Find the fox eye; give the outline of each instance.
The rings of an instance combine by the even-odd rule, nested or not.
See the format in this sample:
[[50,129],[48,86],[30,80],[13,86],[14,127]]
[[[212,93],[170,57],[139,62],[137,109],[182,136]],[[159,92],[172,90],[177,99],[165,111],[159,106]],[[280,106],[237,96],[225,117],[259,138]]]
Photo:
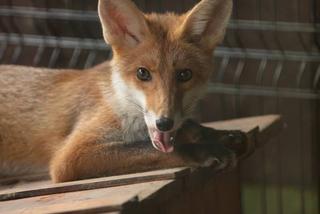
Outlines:
[[139,69],[138,67],[137,74],[137,78],[142,81],[149,81],[153,78],[152,77],[150,73],[146,68],[140,67]]
[[189,69],[182,69],[184,70],[179,70],[176,75],[178,81],[181,82],[186,82],[192,79],[192,71]]

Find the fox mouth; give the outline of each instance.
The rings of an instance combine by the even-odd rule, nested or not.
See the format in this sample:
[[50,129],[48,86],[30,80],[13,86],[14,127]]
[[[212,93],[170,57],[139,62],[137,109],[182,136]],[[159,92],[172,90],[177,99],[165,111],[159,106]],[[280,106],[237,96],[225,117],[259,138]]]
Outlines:
[[157,129],[153,128],[149,128],[149,132],[152,143],[153,146],[158,150],[165,153],[170,153],[174,151],[174,142],[176,131],[174,131],[162,132]]

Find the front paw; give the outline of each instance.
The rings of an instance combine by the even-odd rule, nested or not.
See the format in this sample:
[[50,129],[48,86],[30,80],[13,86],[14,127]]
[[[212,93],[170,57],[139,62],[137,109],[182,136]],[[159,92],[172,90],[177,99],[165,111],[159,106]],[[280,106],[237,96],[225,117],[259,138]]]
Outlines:
[[221,144],[233,151],[239,156],[247,151],[246,144],[248,138],[244,132],[236,130],[217,130],[212,128],[206,127],[191,121],[187,121],[178,132],[176,138],[178,144]]
[[213,157],[208,157],[204,162],[200,164],[200,167],[209,167],[213,168],[218,171],[224,170],[222,171],[228,171],[234,169],[237,165],[237,159],[236,154],[231,152],[230,155],[221,158]]
[[248,137],[247,136],[244,132],[240,131],[225,131],[225,134],[220,137],[219,143],[223,144],[225,146],[229,149],[235,152],[236,156],[239,156],[245,153],[247,149],[246,146],[246,142],[248,141]]
[[221,144],[182,144],[175,150],[183,157],[184,157],[191,166],[204,167],[212,167],[217,170],[221,170],[232,169],[237,165],[237,161],[236,154],[225,146]]

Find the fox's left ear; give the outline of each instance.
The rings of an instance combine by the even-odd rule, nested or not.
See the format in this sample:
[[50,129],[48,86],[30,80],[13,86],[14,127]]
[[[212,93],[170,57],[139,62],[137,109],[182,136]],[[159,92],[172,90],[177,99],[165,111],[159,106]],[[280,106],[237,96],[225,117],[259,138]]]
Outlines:
[[213,50],[218,43],[222,42],[226,29],[228,22],[232,12],[232,0],[202,0],[191,10],[185,14],[185,16],[180,32],[182,38],[190,42],[196,43],[200,45],[204,48],[209,50]]

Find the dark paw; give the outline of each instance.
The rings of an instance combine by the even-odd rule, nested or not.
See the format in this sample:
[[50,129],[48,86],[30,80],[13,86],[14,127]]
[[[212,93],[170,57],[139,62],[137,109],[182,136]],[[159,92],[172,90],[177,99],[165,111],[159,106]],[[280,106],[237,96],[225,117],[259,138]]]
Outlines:
[[246,152],[246,146],[247,136],[244,132],[240,131],[226,131],[226,134],[222,136],[220,140],[218,141],[221,143],[229,149],[235,152],[237,154],[235,155],[240,155]]
[[222,157],[223,158],[211,157],[210,157],[201,164],[201,167],[211,167],[218,171],[228,171],[234,169],[237,165],[237,158],[235,154],[233,153],[230,154],[230,155]]
[[222,144],[181,144],[176,150],[178,153],[194,166],[205,167],[212,167],[217,169],[221,169],[234,168],[237,162],[236,154]]

